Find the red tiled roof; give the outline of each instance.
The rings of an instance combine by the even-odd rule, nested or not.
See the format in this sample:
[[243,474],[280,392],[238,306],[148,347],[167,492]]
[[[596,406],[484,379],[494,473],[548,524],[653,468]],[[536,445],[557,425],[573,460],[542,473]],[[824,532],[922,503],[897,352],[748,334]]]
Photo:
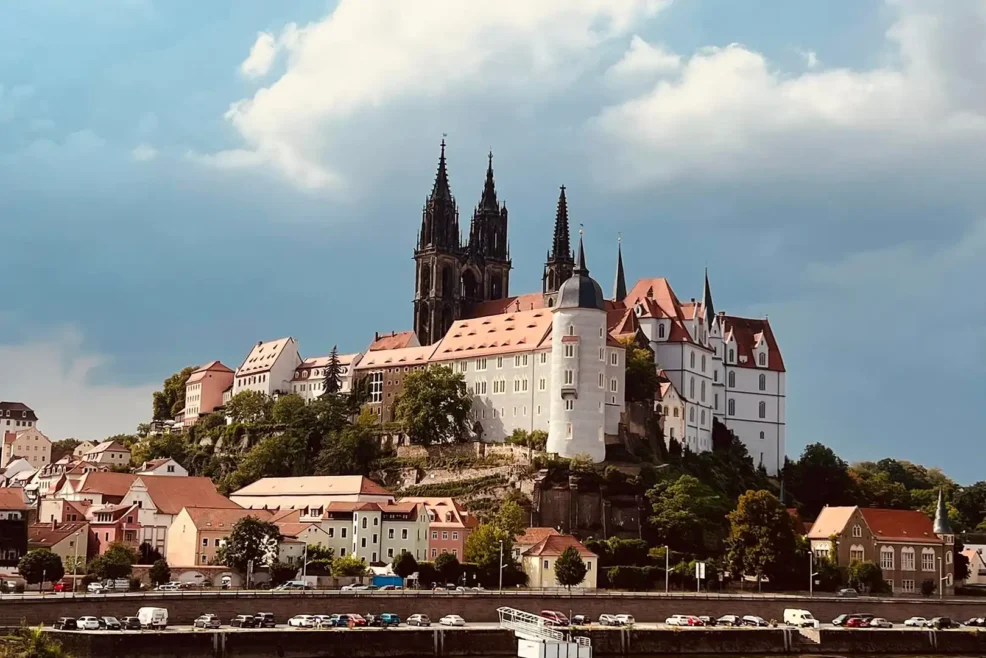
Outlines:
[[399,349],[417,346],[416,334],[412,331],[404,331],[402,332],[393,332],[389,334],[381,335],[377,334],[374,341],[369,346],[368,351],[377,351]]
[[911,510],[874,509],[860,507],[860,511],[869,528],[878,539],[941,543],[941,541],[934,532],[932,520],[923,512]]
[[546,308],[544,301],[544,295],[540,293],[529,293],[523,295],[482,302],[471,307],[468,313],[468,317],[473,319],[493,315],[498,315],[510,312],[514,313],[542,309]]
[[[720,315],[724,328],[724,337],[731,333],[736,342],[737,356],[735,366],[763,370],[782,372],[786,371],[782,356],[767,319],[754,319],[732,316]],[[754,349],[760,334],[766,340],[768,348],[767,367],[759,367],[756,363]],[[745,363],[741,358],[746,356]]]
[[283,536],[291,538],[297,538],[300,534],[304,532],[309,528],[313,527],[320,529],[320,525],[313,523],[308,523],[294,522],[290,523],[286,522],[275,523]]
[[561,534],[555,528],[547,527],[532,527],[525,529],[525,532],[515,537],[515,544],[526,545],[534,545],[539,543],[549,536]]
[[552,314],[546,310],[535,310],[516,313],[512,312],[503,314],[456,321],[437,345],[431,358],[433,362],[438,361],[487,356],[530,351],[545,343],[549,335],[552,324]]
[[240,508],[217,508],[194,507],[185,509],[195,526],[200,530],[230,530],[235,523],[244,517],[253,517],[266,521],[270,519],[270,512],[263,510],[251,510]]
[[90,493],[122,497],[129,491],[130,487],[137,478],[135,474],[96,471],[83,474],[79,482],[78,493]]
[[73,523],[60,524],[53,528],[51,523],[41,523],[31,524],[28,528],[28,549],[45,548],[50,548],[61,542],[71,535],[78,531],[83,530],[87,527],[87,523]]
[[648,279],[642,279],[637,282],[624,301],[628,307],[634,307],[639,303],[642,307],[641,317],[666,318],[671,320],[671,326],[667,342],[693,342],[682,322],[686,319],[681,305],[666,278],[659,277]]
[[548,536],[525,552],[524,556],[560,556],[568,547],[574,547],[583,558],[588,557],[595,557],[597,556],[579,542],[574,536],[568,535],[555,534]]
[[326,507],[326,513],[333,512],[377,511],[381,511],[380,505],[372,502],[359,502],[335,501],[329,503]]
[[219,493],[211,479],[204,477],[186,477],[143,475],[138,478],[146,487],[149,495],[159,512],[174,515],[179,513],[182,508],[193,507],[243,509],[238,505]]
[[190,383],[194,383],[205,378],[206,374],[211,371],[214,372],[220,372],[228,374],[232,374],[235,372],[220,361],[216,360],[204,365],[193,371],[186,382],[186,386]]
[[272,511],[271,522],[278,523],[296,523],[300,522],[301,509],[285,509],[287,510]]
[[8,511],[23,510],[31,509],[24,498],[23,488],[17,488],[0,488],[0,510]]
[[304,476],[300,477],[263,478],[231,494],[233,496],[281,496],[302,495],[306,496],[329,495],[333,496],[359,494],[386,496],[393,495],[374,481],[364,476]]
[[805,524],[801,518],[800,514],[796,508],[787,508],[787,513],[791,516],[794,523],[795,530],[802,535],[807,535],[807,529]]

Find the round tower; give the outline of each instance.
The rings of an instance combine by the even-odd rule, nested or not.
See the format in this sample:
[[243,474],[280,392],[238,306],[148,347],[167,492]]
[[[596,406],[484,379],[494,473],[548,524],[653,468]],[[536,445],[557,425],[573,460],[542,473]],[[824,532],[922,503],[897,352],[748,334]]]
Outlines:
[[552,309],[551,393],[549,432],[547,451],[569,458],[579,454],[588,454],[596,463],[605,459],[605,423],[606,315],[603,295],[599,284],[588,276],[581,231],[577,262],[572,276],[564,282],[558,290],[557,303]]

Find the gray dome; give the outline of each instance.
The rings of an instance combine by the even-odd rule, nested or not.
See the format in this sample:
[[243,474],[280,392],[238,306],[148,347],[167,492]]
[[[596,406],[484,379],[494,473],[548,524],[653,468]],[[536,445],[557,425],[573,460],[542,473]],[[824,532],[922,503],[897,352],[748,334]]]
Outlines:
[[604,299],[600,284],[590,277],[585,262],[584,246],[580,237],[578,260],[572,277],[565,281],[559,289],[557,308],[579,308],[594,309],[605,311]]

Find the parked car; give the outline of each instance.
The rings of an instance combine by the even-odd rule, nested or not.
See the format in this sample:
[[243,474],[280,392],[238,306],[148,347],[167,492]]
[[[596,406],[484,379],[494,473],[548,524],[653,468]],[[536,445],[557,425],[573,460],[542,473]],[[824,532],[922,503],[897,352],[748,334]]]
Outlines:
[[105,586],[99,582],[92,582],[87,587],[87,593],[99,594],[104,593],[107,591]]
[[708,615],[699,615],[698,618],[702,621],[705,626],[717,626],[717,620],[714,616]]
[[77,625],[80,630],[100,630],[99,621],[96,617],[90,616],[84,616],[77,619]]
[[276,587],[274,591],[296,591],[313,590],[314,588],[312,585],[304,581],[288,581]]
[[930,628],[939,629],[946,629],[956,627],[957,625],[954,621],[947,617],[934,617],[927,622],[927,626]]
[[539,615],[544,619],[543,624],[546,626],[569,626],[570,620],[562,612],[553,610],[542,610]]
[[742,618],[737,615],[724,615],[716,619],[717,625],[735,627],[742,626]]
[[406,626],[411,626],[426,627],[431,625],[430,619],[427,615],[421,614],[413,614],[407,618]]
[[231,627],[250,628],[256,628],[256,618],[252,615],[238,615],[231,619],[230,624]]
[[927,627],[928,620],[923,617],[919,617],[915,616],[908,619],[904,621],[904,627]]
[[[849,626],[849,622],[855,619],[864,619],[866,623],[873,619],[874,615],[858,613],[853,613],[849,614],[842,614],[831,621],[834,626],[841,626],[845,627]],[[858,624],[858,622],[854,622]]]
[[154,589],[156,591],[178,591],[182,589],[178,584],[174,583],[167,583],[156,586]]
[[893,624],[884,618],[876,617],[869,622],[869,626],[875,628],[893,628]]
[[403,587],[399,585],[385,585],[380,587],[380,591],[398,591],[403,590]]
[[622,626],[631,626],[635,624],[635,620],[633,616],[628,614],[617,614],[616,617]]
[[581,614],[575,614],[571,619],[572,625],[580,626],[587,625],[591,624],[591,620],[585,615]]
[[314,628],[315,624],[315,617],[312,615],[297,615],[288,619],[288,627]]
[[316,629],[317,628],[334,627],[338,625],[337,623],[338,615],[314,615]]
[[372,620],[368,622],[368,625],[385,628],[388,627],[395,627],[400,625],[401,621],[398,615],[391,613],[383,613],[373,616]]
[[854,598],[858,596],[857,590],[853,588],[842,588],[837,591],[837,596],[844,598]]
[[120,622],[117,618],[110,616],[103,616],[96,619],[98,620],[100,629],[111,630],[121,630],[122,626]]
[[254,615],[257,628],[273,628],[276,626],[276,622],[274,614],[270,612],[259,612]]
[[206,613],[195,619],[193,623],[193,628],[201,628],[205,629],[214,628],[221,628],[221,620],[217,615],[210,613]]
[[754,615],[746,615],[742,617],[742,626],[765,627],[769,626],[768,622],[761,617]]
[[138,610],[137,616],[140,621],[142,628],[155,628],[162,629],[166,628],[168,621],[168,613],[167,609],[156,607],[143,607]]
[[53,624],[53,628],[59,630],[77,630],[79,627],[75,618],[69,617],[61,617]]
[[815,628],[819,627],[819,623],[812,615],[809,611],[802,609],[784,609],[784,623],[790,625],[797,627],[811,627]]
[[964,626],[977,627],[982,627],[986,626],[986,618],[978,617],[979,618],[973,617],[962,623]]
[[439,624],[445,626],[465,626],[466,624],[465,620],[461,616],[452,614],[453,615],[447,615],[443,617],[439,620]]
[[72,581],[67,581],[63,580],[55,583],[52,591],[59,592],[73,591],[73,586]]
[[869,627],[870,622],[873,618],[857,617],[850,617],[844,625],[847,628],[862,628]]
[[673,615],[665,620],[665,624],[669,626],[687,626],[688,615]]
[[126,616],[121,619],[122,630],[141,630],[141,626],[139,618],[135,616]]
[[616,615],[601,614],[598,619],[598,623],[603,626],[620,626],[621,624],[619,620]]

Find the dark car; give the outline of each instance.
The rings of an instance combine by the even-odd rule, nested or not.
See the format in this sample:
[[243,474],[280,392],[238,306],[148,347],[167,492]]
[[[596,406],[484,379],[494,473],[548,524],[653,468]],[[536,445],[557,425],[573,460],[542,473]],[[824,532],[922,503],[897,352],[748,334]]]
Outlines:
[[852,613],[848,614],[842,614],[831,621],[834,626],[839,626],[848,627],[851,620],[858,619],[862,619],[866,623],[860,624],[854,621],[854,624],[858,626],[867,625],[874,617],[874,615],[861,613]]
[[139,618],[135,616],[126,616],[121,619],[121,624],[122,630],[141,630],[141,623]]
[[256,628],[274,628],[276,625],[276,621],[273,613],[269,612],[260,612],[255,615]]
[[213,628],[217,629],[221,627],[221,620],[216,614],[206,613],[195,619],[193,623],[193,628],[201,628],[206,629]]
[[743,625],[742,618],[737,615],[723,615],[716,620],[716,625],[736,627]]
[[98,617],[99,628],[107,630],[121,630],[122,626],[120,622],[116,617],[109,616]]
[[257,628],[257,623],[255,617],[252,615],[238,615],[230,621],[230,627],[253,628]]
[[963,623],[964,626],[975,627],[982,627],[986,626],[986,620],[982,617],[973,617]]
[[699,619],[703,622],[705,626],[717,626],[719,620],[715,616],[709,615],[699,615]]
[[398,615],[391,613],[382,613],[378,615],[368,615],[365,617],[368,626],[379,627],[383,628],[400,626],[401,620]]
[[591,624],[591,620],[585,615],[581,614],[576,614],[572,616],[571,621],[572,625],[580,626],[589,625]]
[[956,627],[957,625],[954,621],[947,617],[934,617],[928,621],[928,625],[930,628],[941,629],[946,629]]
[[60,617],[53,625],[53,629],[64,630],[78,630],[76,619],[71,617]]

